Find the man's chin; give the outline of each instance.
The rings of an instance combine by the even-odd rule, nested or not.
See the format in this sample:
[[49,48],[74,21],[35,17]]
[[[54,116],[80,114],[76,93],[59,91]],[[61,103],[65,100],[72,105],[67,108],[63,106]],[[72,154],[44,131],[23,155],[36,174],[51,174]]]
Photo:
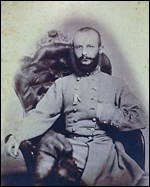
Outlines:
[[87,64],[88,63],[84,64],[83,63],[81,64],[80,65],[80,70],[84,72],[90,72],[92,68],[91,65],[91,63]]

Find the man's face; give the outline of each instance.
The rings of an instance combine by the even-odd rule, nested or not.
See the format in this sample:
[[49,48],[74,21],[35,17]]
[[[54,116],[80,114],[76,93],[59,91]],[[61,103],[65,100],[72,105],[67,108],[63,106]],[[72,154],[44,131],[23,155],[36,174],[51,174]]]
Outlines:
[[81,65],[85,66],[85,67],[90,65],[93,61],[94,58],[98,55],[99,49],[99,39],[97,33],[95,31],[91,30],[92,31],[78,32],[77,32],[74,38],[74,52],[77,58]]

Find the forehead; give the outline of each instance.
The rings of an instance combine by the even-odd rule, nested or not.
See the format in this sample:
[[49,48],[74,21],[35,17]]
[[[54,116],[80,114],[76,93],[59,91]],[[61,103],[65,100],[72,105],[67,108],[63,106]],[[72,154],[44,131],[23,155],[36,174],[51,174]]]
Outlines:
[[99,40],[98,34],[94,31],[92,30],[88,31],[81,31],[83,32],[79,31],[77,32],[74,37],[74,42],[73,40],[74,44],[78,45],[76,44],[98,44]]

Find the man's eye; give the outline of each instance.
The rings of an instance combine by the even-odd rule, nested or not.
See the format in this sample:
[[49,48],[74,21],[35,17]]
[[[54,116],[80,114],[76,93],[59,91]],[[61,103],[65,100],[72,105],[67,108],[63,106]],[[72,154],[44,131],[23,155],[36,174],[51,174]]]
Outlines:
[[86,46],[89,48],[94,48],[94,46],[90,45]]
[[75,46],[76,49],[78,49],[82,48],[82,46]]

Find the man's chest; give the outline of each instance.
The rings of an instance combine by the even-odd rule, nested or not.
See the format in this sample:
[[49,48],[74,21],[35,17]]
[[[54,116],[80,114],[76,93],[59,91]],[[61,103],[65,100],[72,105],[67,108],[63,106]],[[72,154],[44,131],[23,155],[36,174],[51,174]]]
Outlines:
[[65,87],[64,94],[64,105],[65,107],[78,105],[81,108],[85,109],[95,107],[98,102],[105,103],[112,103],[113,105],[117,91],[118,88],[110,81],[105,80],[104,78],[96,76],[88,76],[90,77],[86,77],[70,79],[67,83]]

